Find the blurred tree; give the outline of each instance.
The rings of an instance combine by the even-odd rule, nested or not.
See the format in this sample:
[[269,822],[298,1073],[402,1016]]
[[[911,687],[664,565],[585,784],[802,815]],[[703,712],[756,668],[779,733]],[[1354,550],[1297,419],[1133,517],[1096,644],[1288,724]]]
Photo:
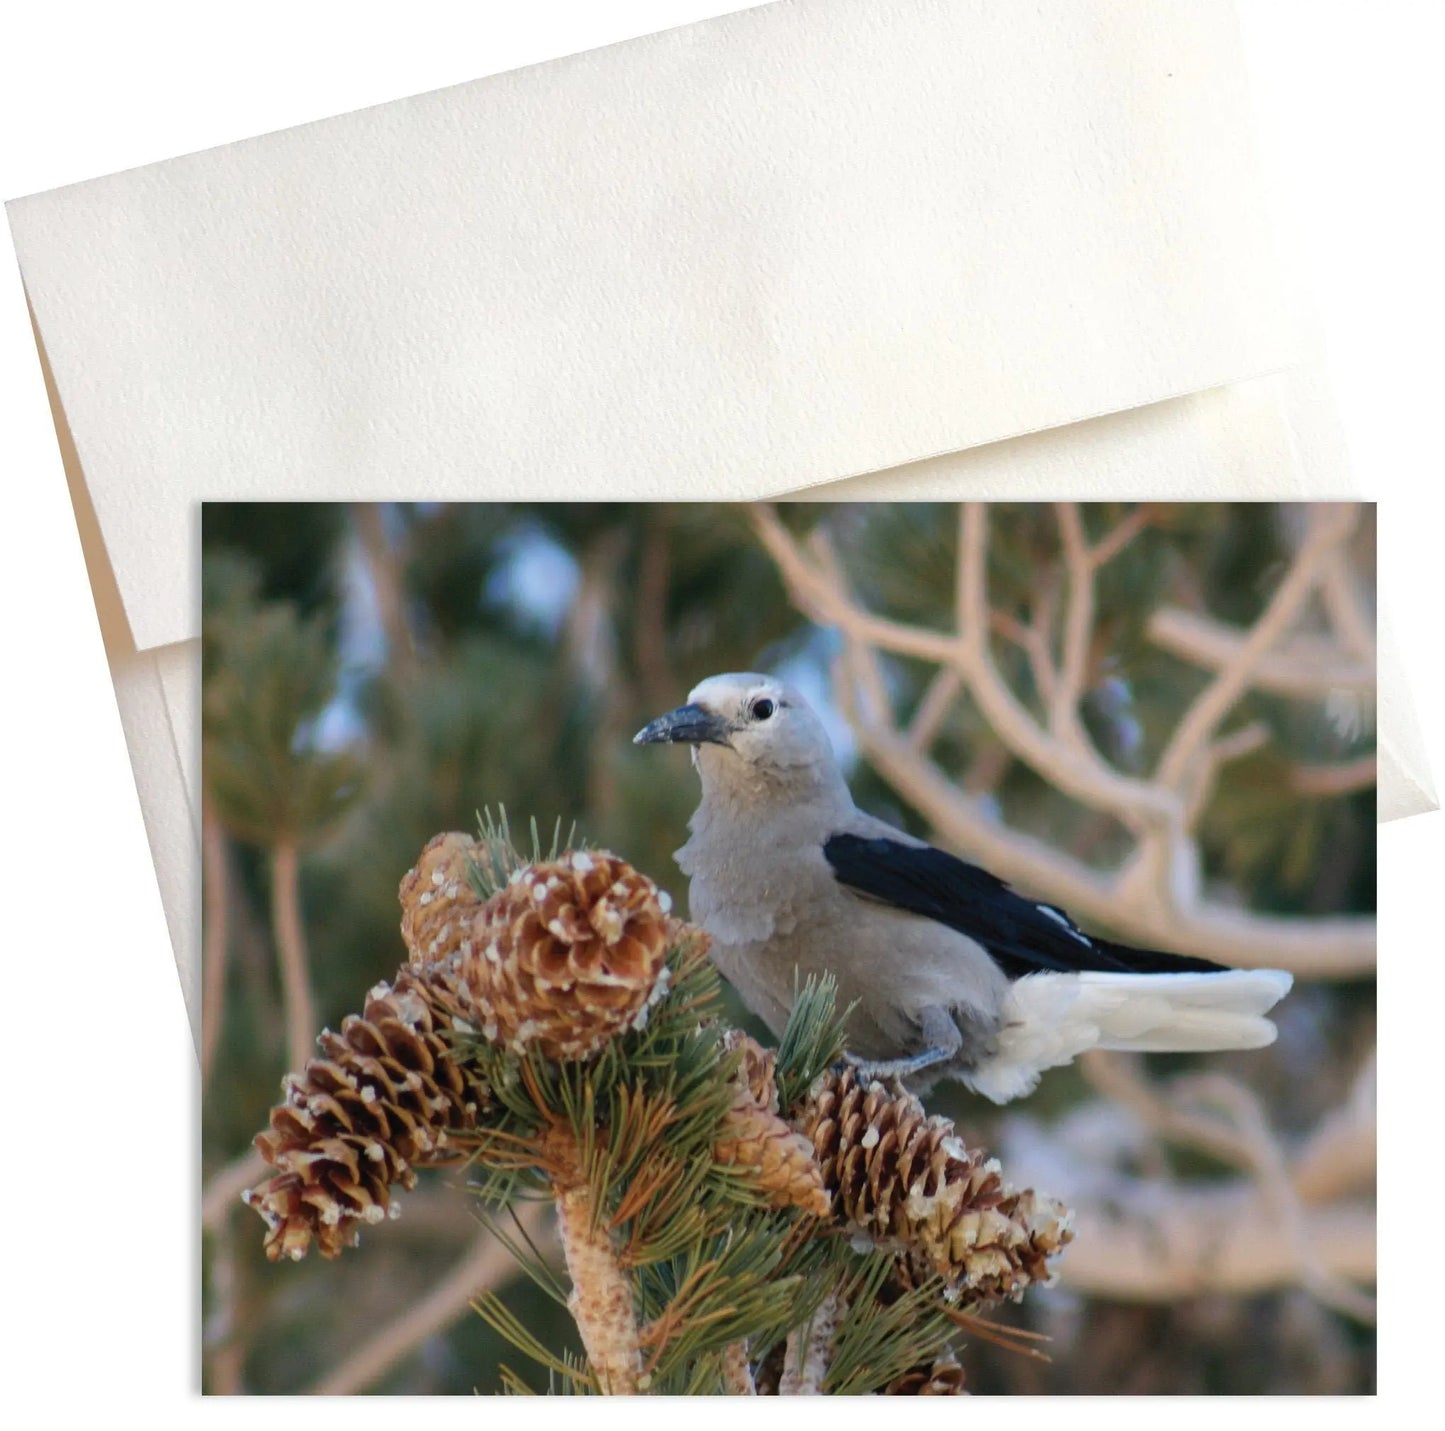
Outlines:
[[299,899],[300,850],[335,823],[360,793],[361,765],[350,752],[329,750],[320,721],[335,692],[336,664],[321,616],[302,617],[291,601],[259,602],[257,573],[241,561],[218,559],[208,567],[207,610],[203,628],[203,765],[207,812],[235,837],[269,852],[272,924],[284,985],[290,1061],[305,1057],[315,1039],[316,1025]]

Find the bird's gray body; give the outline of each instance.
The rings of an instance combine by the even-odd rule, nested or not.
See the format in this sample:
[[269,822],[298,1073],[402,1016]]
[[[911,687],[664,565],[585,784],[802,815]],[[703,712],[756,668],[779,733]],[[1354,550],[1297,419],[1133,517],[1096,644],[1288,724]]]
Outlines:
[[1290,987],[1289,975],[1273,970],[1239,971],[1091,939],[1059,909],[1031,902],[975,866],[966,865],[856,808],[820,720],[797,691],[768,675],[745,673],[709,678],[692,691],[688,704],[651,723],[635,737],[639,743],[688,743],[701,784],[701,799],[677,862],[689,877],[690,917],[710,934],[714,961],[751,1010],[780,1036],[802,981],[827,972],[837,981],[840,1008],[853,1005],[846,1027],[850,1054],[883,1071],[907,1075],[915,1088],[951,1075],[1000,1103],[1031,1090],[1043,1069],[1067,1062],[1085,1049],[1192,1050],[1257,1047],[1272,1041],[1275,1027],[1262,1015]]
[[[954,1060],[964,1068],[995,1051],[1009,981],[975,942],[947,927],[857,895],[840,885],[823,852],[824,842],[838,832],[921,843],[855,808],[843,781],[810,790],[789,789],[787,782],[757,782],[741,793],[735,788],[727,752],[703,747],[697,758],[705,795],[690,823],[691,837],[675,857],[689,878],[690,915],[712,936],[714,961],[745,1002],[779,1036],[783,1030],[798,982],[829,972],[837,981],[839,1007],[854,1006],[848,1024],[850,1052],[883,1062],[916,1054],[923,1042],[922,1011],[948,1009],[963,1038]],[[759,839],[760,820],[768,826],[769,839]]]

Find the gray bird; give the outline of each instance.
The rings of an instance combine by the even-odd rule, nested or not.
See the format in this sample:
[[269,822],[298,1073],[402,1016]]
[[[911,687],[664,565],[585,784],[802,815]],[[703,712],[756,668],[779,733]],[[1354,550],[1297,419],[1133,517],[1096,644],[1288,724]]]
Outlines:
[[819,717],[793,687],[768,675],[745,673],[711,676],[690,693],[687,704],[649,723],[634,739],[637,744],[688,743],[703,793],[676,861],[690,879],[691,917],[711,935],[715,963],[751,1010],[780,1035],[802,979],[827,972],[837,979],[840,1007],[856,1003],[847,1025],[849,1055],[871,1077],[904,1079],[915,1090],[949,1076],[1000,1104],[1032,1091],[1044,1069],[1065,1064],[1089,1048],[1182,1052],[1252,1048],[1273,1043],[1277,1029],[1264,1015],[1291,988],[1291,975],[1274,969],[1233,970],[1206,960],[1130,948],[1088,936],[1061,910],[1027,899],[984,870],[929,845],[856,808]]

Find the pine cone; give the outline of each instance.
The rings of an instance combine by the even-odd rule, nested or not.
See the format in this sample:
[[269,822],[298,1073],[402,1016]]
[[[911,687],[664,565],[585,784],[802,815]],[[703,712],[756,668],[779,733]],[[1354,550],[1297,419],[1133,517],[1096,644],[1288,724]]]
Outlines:
[[457,831],[438,835],[425,846],[417,862],[401,881],[399,896],[403,912],[401,930],[412,964],[428,964],[454,954],[460,947],[466,927],[483,903],[468,883],[468,862],[481,848],[480,843]]
[[603,852],[568,852],[555,862],[524,867],[475,915],[461,949],[461,972],[485,1035],[520,1053],[533,1045],[553,1059],[579,1059],[591,1056],[615,1036],[644,1024],[649,1008],[665,993],[670,900],[648,879],[619,858]]
[[830,1211],[830,1200],[824,1189],[823,1171],[814,1159],[812,1145],[776,1113],[758,1101],[745,1079],[746,1067],[735,1082],[732,1106],[724,1117],[713,1147],[714,1161],[723,1166],[745,1166],[766,1194],[769,1205],[777,1207],[798,1207],[815,1216],[826,1217]]
[[885,1395],[966,1395],[964,1369],[953,1357],[945,1356],[929,1364],[923,1364],[894,1379],[885,1390]]
[[743,1165],[752,1169],[759,1184],[768,1192],[770,1206],[795,1206],[822,1218],[829,1214],[831,1204],[823,1188],[822,1170],[814,1159],[812,1145],[778,1115],[779,1100],[775,1077],[776,1055],[739,1030],[730,1030],[723,1038],[724,1052],[742,1051],[742,1059],[734,1078],[734,1103],[725,1116],[714,1147],[714,1160],[723,1165]]
[[765,1049],[755,1040],[740,1030],[732,1029],[723,1038],[723,1050],[728,1053],[741,1049],[743,1056],[738,1073],[756,1103],[773,1114],[779,1112],[779,1097],[776,1081],[776,1052]]
[[324,1030],[319,1040],[323,1055],[285,1079],[286,1100],[270,1112],[270,1131],[259,1134],[254,1142],[279,1173],[243,1195],[269,1225],[264,1247],[270,1260],[302,1258],[313,1238],[324,1257],[333,1258],[355,1241],[361,1223],[376,1223],[398,1211],[391,1198],[391,1185],[414,1186],[416,1165],[448,1160],[448,1129],[471,1129],[487,1099],[486,1089],[464,1075],[451,1056],[445,1033],[459,1010],[457,986],[445,967],[401,969],[393,986],[380,984],[370,992],[362,1016],[347,1016],[339,1033]]
[[972,1303],[1020,1295],[1031,1282],[1052,1280],[1046,1261],[1072,1239],[1071,1216],[1055,1200],[1029,1190],[1017,1192],[1004,1186],[998,1163],[966,1148],[947,1119],[927,1116],[918,1100],[909,1095],[893,1098],[878,1082],[862,1088],[853,1069],[828,1071],[814,1087],[797,1124],[812,1141],[833,1203],[833,1215],[848,1227],[900,1252],[900,1270],[912,1284],[935,1272],[949,1284],[951,1295]]

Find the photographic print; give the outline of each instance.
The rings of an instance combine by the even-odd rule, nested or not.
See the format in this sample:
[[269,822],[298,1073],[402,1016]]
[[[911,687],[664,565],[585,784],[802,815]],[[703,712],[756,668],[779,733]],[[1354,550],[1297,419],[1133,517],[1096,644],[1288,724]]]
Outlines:
[[1374,1388],[1375,517],[1359,503],[796,503],[205,503],[202,512],[204,1390],[211,1393],[1280,1394],[1369,1392]]

